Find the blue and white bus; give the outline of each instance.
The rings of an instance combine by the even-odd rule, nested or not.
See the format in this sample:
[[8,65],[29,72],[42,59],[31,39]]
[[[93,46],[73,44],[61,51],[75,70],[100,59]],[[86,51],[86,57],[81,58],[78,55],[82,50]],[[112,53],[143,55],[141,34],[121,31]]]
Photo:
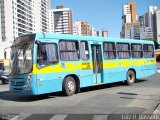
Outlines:
[[135,79],[146,77],[152,75],[156,73],[156,61],[154,49],[154,44],[152,41],[138,40],[125,39],[115,38],[106,38],[89,36],[67,35],[63,34],[41,33],[33,33],[21,36],[14,40],[14,42],[11,48],[11,62],[10,85],[10,90],[12,91],[30,95],[36,95],[54,92],[60,91],[64,91],[65,95],[72,95],[75,93],[80,91],[80,88],[102,84],[111,83],[121,81],[125,81],[129,85],[133,84],[137,80]]

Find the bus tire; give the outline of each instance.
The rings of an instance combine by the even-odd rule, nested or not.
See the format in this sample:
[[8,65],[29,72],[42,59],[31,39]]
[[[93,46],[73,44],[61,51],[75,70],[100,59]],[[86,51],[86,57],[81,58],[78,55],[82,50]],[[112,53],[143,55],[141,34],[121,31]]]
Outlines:
[[136,80],[135,72],[133,70],[129,70],[127,73],[127,77],[126,75],[127,78],[126,81],[127,85],[132,85]]
[[65,78],[63,82],[63,91],[65,95],[70,96],[74,94],[76,90],[76,84],[74,78],[70,76],[69,76]]

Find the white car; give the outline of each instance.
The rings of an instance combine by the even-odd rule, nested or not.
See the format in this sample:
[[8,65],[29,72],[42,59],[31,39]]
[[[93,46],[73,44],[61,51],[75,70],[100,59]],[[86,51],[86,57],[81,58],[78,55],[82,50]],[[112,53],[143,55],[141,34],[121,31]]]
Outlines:
[[8,75],[5,75],[3,71],[0,71],[0,85],[9,83],[9,79]]

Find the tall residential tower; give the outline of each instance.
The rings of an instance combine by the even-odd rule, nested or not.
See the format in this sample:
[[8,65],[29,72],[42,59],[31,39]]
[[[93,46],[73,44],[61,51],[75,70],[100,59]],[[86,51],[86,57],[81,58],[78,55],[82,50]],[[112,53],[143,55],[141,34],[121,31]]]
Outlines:
[[158,9],[157,11],[156,9],[153,20],[154,22],[153,21],[154,25],[153,24],[154,27],[153,31],[154,35],[154,39],[158,42],[159,45],[160,43],[160,9]]
[[[15,38],[26,33],[32,32],[35,31],[44,32],[48,32],[49,30],[49,16],[50,0],[0,0],[0,42],[0,48],[3,49],[11,44]],[[2,53],[1,49],[0,52]]]
[[1,28],[0,28],[2,32],[2,41],[12,41],[17,37],[26,33],[28,33],[34,31],[41,31],[45,32],[49,31],[49,16],[50,0],[28,0],[1,0],[0,3],[1,21]]
[[57,6],[56,9],[54,9],[50,10],[50,32],[52,32],[58,34],[71,34],[73,33],[72,22],[72,10],[71,12],[70,8],[65,8],[62,6]]
[[154,36],[153,38],[154,32],[153,32],[155,28],[154,26],[155,22],[153,21],[154,17],[154,14],[157,9],[157,6],[149,6],[148,8],[148,12],[143,15],[139,17],[140,27],[140,39],[145,39],[154,40]]
[[123,23],[136,23],[137,22],[136,17],[136,3],[134,2],[129,2],[125,5],[123,5],[123,13],[122,17],[123,19]]
[[125,5],[123,5],[123,9],[122,18],[123,21],[122,30],[120,34],[121,38],[128,38],[135,39],[139,39],[139,37],[140,37],[138,28],[140,27],[140,23],[138,22],[137,22],[136,7],[136,2],[130,2]]
[[34,6],[35,16],[35,31],[42,32],[49,32],[49,11],[51,7],[51,0],[34,0],[34,4],[35,8]]
[[91,36],[91,26],[84,20],[80,20],[73,23],[73,34],[87,36]]

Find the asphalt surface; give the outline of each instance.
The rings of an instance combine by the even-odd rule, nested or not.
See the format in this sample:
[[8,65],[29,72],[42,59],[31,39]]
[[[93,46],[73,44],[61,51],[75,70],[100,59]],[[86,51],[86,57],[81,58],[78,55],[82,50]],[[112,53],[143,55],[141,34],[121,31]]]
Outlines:
[[[27,96],[9,92],[9,85],[0,85],[0,112],[4,117],[7,113],[15,117],[11,120],[13,120],[26,118],[26,120],[30,119],[32,120],[42,118],[44,117],[39,114],[45,114],[46,120],[52,119],[55,120],[64,120],[72,119],[76,120],[79,118],[86,120],[93,119],[97,120],[98,119],[102,119],[111,118],[114,116],[109,116],[106,114],[152,114],[156,110],[159,105],[160,101],[160,74],[158,73],[154,75],[146,78],[141,79],[136,83],[131,86],[127,86],[122,82],[116,83],[97,86],[85,88],[81,89],[81,93],[76,94],[68,97],[64,96],[61,92],[37,96]],[[158,72],[160,69],[160,64],[158,64]],[[81,114],[81,117],[76,117]]]

